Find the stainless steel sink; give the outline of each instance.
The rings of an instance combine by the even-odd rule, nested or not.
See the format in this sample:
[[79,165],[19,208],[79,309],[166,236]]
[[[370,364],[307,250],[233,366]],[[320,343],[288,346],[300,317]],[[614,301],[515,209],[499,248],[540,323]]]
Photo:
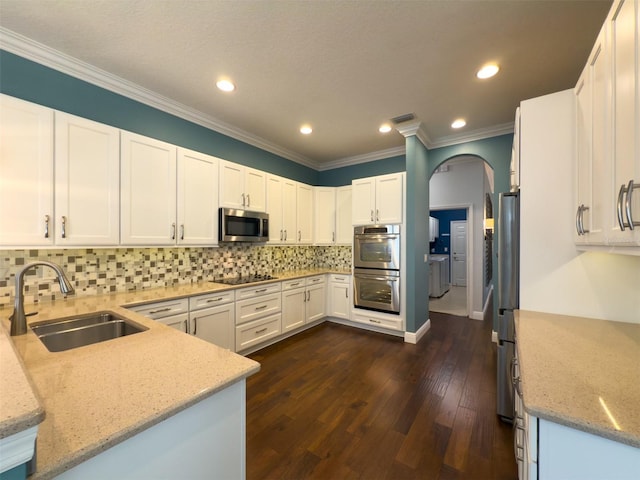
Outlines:
[[113,312],[104,311],[90,314],[34,324],[30,327],[50,352],[58,352],[105,341],[142,332],[149,329],[138,324],[113,313]]

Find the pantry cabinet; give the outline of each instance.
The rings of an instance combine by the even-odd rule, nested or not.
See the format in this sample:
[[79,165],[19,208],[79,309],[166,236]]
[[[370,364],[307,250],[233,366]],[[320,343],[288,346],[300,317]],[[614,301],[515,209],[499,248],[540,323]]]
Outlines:
[[403,173],[397,173],[388,175],[352,180],[352,219],[353,225],[375,224],[387,224],[402,223],[403,217]]
[[176,147],[164,142],[128,132],[121,132],[121,239],[123,245],[166,245],[175,244],[177,236],[176,213]]
[[351,216],[352,203],[351,186],[344,187],[314,187],[314,243],[322,245],[343,244],[351,245],[353,236],[353,230]]
[[351,245],[353,240],[352,205],[352,188],[349,184],[349,186],[338,187],[336,190],[336,236],[335,243],[343,245]]
[[231,208],[261,212],[266,212],[266,175],[264,172],[227,161],[220,161],[219,190],[219,202],[221,207]]
[[[638,0],[616,0],[598,36],[587,63],[574,90],[576,98],[576,171],[575,242],[580,246],[618,246],[627,247],[640,245],[640,225],[640,125],[638,54]],[[620,248],[617,253],[635,253],[638,249]]]
[[22,247],[53,244],[53,127],[54,117],[53,110],[4,95],[0,95],[0,245]]
[[297,239],[297,243],[310,244],[313,240],[313,188],[309,185],[298,183],[296,186],[296,217]]
[[55,113],[55,244],[69,246],[118,245],[120,238],[119,209],[120,167],[120,131],[113,127],[60,112]]

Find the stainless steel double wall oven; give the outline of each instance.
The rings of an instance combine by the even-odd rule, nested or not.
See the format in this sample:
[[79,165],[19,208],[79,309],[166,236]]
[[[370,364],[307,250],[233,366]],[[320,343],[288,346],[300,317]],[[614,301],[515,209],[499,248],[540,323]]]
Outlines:
[[389,313],[400,314],[400,252],[401,242],[400,225],[371,225],[354,227],[354,306],[357,307]]

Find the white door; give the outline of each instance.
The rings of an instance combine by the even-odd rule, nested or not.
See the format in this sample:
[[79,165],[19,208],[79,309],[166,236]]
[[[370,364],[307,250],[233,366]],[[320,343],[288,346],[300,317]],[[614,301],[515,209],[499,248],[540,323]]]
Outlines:
[[306,323],[310,323],[326,316],[325,312],[326,300],[326,288],[324,283],[320,285],[308,286],[306,292]]
[[452,285],[457,286],[467,286],[467,281],[466,275],[467,269],[466,264],[467,228],[467,221],[453,221],[450,223],[451,241],[452,267]]
[[199,338],[227,349],[233,351],[235,347],[235,305],[232,303],[211,308],[196,311],[189,313],[191,333]]
[[245,179],[245,168],[237,164],[226,161],[221,161],[219,168],[219,205],[222,207],[240,209],[245,209],[245,198],[244,185]]
[[365,178],[352,181],[352,219],[353,225],[363,225],[375,223],[374,222],[375,185],[375,178]]
[[247,168],[245,175],[245,207],[247,210],[259,212],[266,212],[266,174],[263,172],[255,169]]
[[403,178],[401,173],[382,176],[376,178],[376,188],[375,223],[382,224],[387,224],[402,223],[403,217],[402,213],[403,197]]

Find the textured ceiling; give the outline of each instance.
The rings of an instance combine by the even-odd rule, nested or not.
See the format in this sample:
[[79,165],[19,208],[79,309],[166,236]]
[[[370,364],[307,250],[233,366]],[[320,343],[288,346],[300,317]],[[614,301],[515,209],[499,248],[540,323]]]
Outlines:
[[[346,1],[93,0],[0,0],[0,26],[141,86],[273,146],[290,158],[321,168],[358,156],[404,146],[404,138],[395,130],[383,136],[376,128],[391,117],[412,112],[421,121],[432,146],[456,142],[462,135],[468,137],[506,129],[512,122],[519,101],[574,86],[612,1],[545,1],[529,0],[507,1]],[[477,69],[488,61],[498,62],[503,70],[493,79],[481,81],[474,76]],[[238,86],[233,94],[223,94],[214,87],[217,77],[230,76]],[[449,126],[456,117],[467,118],[467,127],[455,132]],[[297,130],[306,121],[314,127],[313,135],[303,137]]]

